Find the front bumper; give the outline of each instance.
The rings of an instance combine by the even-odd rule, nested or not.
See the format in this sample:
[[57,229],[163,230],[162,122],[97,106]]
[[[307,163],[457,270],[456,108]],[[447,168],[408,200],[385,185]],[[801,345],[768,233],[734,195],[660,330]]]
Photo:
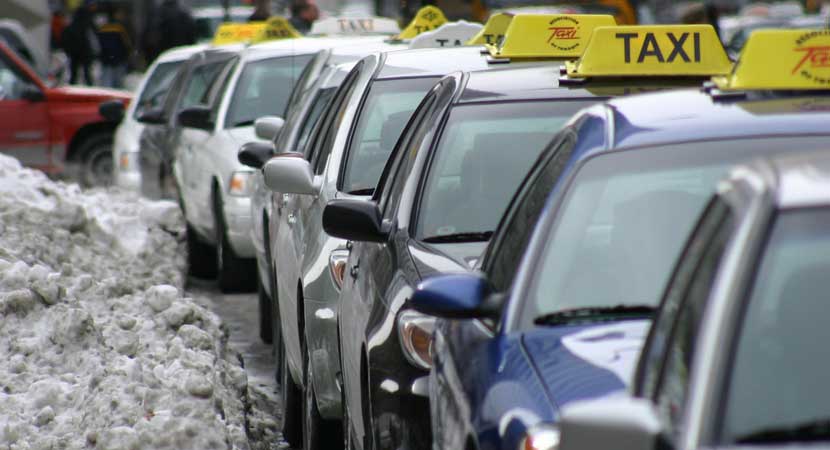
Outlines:
[[237,197],[226,195],[223,207],[228,241],[237,257],[252,258],[255,256],[255,248],[252,241],[251,232],[253,225],[250,204],[250,198],[246,197]]
[[411,374],[404,374],[388,373],[386,377],[376,371],[371,375],[379,377],[373,395],[372,404],[377,443],[377,448],[385,450],[401,449],[412,450],[430,450],[432,443],[432,433],[430,420],[429,399],[422,394],[424,388],[422,378],[427,372],[419,372]]

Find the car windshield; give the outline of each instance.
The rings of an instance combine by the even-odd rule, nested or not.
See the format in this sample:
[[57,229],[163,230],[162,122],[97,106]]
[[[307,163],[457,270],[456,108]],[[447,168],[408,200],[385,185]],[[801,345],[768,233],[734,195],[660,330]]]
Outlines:
[[408,120],[431,87],[437,82],[437,78],[412,78],[375,81],[370,88],[358,118],[345,165],[343,178],[342,191],[352,193],[371,194],[378,181],[384,166]]
[[496,226],[515,191],[541,152],[568,118],[580,109],[594,103],[589,101],[535,101],[461,105],[452,109],[431,162],[425,186],[421,194],[416,234],[420,240],[439,242],[454,236],[467,236],[469,240],[486,240]]
[[737,162],[788,148],[819,148],[827,145],[828,137],[781,137],[775,138],[696,142],[644,148],[603,154],[588,161],[578,172],[565,193],[537,263],[537,270],[522,309],[521,326],[532,327],[534,319],[557,312],[583,308],[611,308],[621,306],[656,306],[666,282],[686,238],[721,177]]
[[176,75],[179,68],[185,61],[172,61],[158,64],[146,82],[137,102],[133,117],[137,118],[145,111],[161,108],[171,84]]
[[290,95],[297,79],[313,55],[299,55],[293,56],[265,59],[248,63],[243,69],[236,84],[225,120],[225,127],[229,128],[252,125],[257,118],[270,115],[283,115]]
[[830,208],[789,210],[777,216],[750,291],[737,338],[737,344],[727,392],[722,427],[722,441],[726,444],[830,440],[830,391],[826,388],[830,375],[830,362],[827,358],[827,344],[830,340],[830,329],[827,325],[827,318],[830,314],[830,231]]

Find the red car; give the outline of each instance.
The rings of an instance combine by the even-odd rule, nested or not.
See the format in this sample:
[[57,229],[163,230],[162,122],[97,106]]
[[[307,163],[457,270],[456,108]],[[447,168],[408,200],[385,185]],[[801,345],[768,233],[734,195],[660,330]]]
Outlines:
[[[22,164],[42,170],[51,175],[69,174],[67,169],[77,167],[77,175],[81,183],[88,186],[108,184],[111,177],[112,161],[111,157],[113,134],[117,125],[117,115],[109,115],[110,119],[103,117],[99,111],[99,104],[110,101],[110,105],[120,107],[130,102],[131,96],[128,92],[106,89],[69,86],[53,88],[47,87],[34,70],[5,45],[0,42],[0,152],[18,158]],[[112,104],[113,99],[123,105]]]

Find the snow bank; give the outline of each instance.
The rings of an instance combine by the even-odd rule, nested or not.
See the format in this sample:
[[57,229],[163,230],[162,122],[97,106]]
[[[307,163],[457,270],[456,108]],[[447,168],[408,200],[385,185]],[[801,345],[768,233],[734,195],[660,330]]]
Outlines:
[[235,355],[227,349],[227,334],[215,315],[182,295],[184,251],[180,238],[182,223],[177,206],[169,202],[148,202],[124,193],[105,191],[82,192],[77,186],[53,182],[39,172],[21,168],[17,161],[0,155],[0,448],[16,450],[29,449],[249,449],[245,428],[246,375]]

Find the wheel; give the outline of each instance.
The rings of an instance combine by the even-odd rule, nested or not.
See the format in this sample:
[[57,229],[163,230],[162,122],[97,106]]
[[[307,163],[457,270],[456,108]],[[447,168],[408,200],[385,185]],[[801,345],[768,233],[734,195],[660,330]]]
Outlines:
[[79,171],[79,180],[80,184],[86,187],[109,186],[113,184],[113,158],[112,154],[113,138],[112,134],[96,134],[86,139],[80,146],[75,154],[74,161],[80,164]]
[[218,193],[214,193],[214,215],[216,239],[216,262],[218,282],[221,291],[225,293],[245,291],[249,290],[256,283],[253,279],[256,273],[255,260],[238,257],[233,250],[227,238],[227,229],[223,214],[222,201]]
[[336,421],[329,421],[322,418],[317,407],[317,401],[313,385],[312,367],[311,367],[309,355],[305,352],[305,384],[302,416],[303,420],[303,450],[326,450],[330,449],[335,450],[342,447],[343,443],[340,438],[342,432],[339,428],[341,424]]
[[188,223],[186,229],[186,233],[188,257],[188,273],[194,277],[211,279],[216,277],[215,255],[216,251],[214,247],[200,239],[192,226]]
[[280,385],[283,410],[282,432],[284,440],[293,448],[298,448],[302,443],[302,424],[300,423],[301,405],[301,392],[292,379],[287,363],[287,355],[285,349],[284,341],[283,341],[280,373],[281,377]]
[[260,337],[263,342],[267,344],[272,344],[273,340],[273,329],[272,320],[271,301],[264,288],[260,279],[258,283],[259,315],[260,319]]

